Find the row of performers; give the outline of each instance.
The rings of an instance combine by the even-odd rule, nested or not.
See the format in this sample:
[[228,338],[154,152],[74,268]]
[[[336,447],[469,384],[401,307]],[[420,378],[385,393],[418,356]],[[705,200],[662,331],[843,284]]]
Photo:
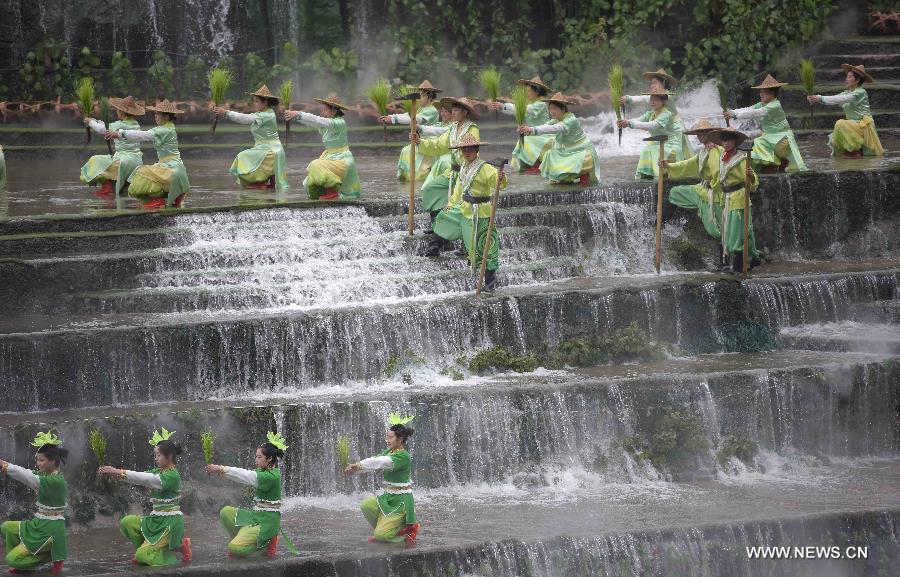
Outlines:
[[[51,572],[61,572],[68,553],[65,513],[68,499],[67,483],[60,469],[69,453],[57,435],[47,432],[38,434],[32,443],[36,450],[34,470],[0,460],[0,473],[23,484],[37,493],[37,510],[31,520],[7,521],[0,526],[6,548],[5,560],[11,572],[34,571],[49,563]],[[127,515],[120,520],[120,531],[135,548],[133,563],[138,565],[165,566],[189,562],[192,556],[191,541],[186,535],[180,504],[182,483],[176,463],[183,448],[171,438],[174,432],[155,430],[151,440],[155,467],[142,472],[105,466],[99,467],[99,474],[121,482],[149,488],[152,509],[148,515]],[[223,507],[220,511],[220,523],[228,537],[227,556],[232,557],[275,556],[280,534],[293,554],[298,552],[281,527],[282,480],[278,462],[288,448],[285,438],[272,431],[256,450],[253,470],[210,463],[205,469],[208,474],[220,476],[253,489],[253,508]],[[369,542],[413,543],[420,527],[416,519],[411,476],[411,458],[406,446],[414,430],[407,425],[413,418],[393,413],[388,417],[387,448],[380,454],[348,465],[344,472],[349,475],[362,472],[383,471],[384,486],[382,493],[361,501],[362,514],[374,530]]]

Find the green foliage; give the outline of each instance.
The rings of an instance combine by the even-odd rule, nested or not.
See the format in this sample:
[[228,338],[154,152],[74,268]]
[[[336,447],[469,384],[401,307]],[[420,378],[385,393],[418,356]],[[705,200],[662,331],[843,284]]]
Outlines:
[[86,77],[79,80],[75,87],[74,93],[76,101],[83,117],[89,117],[92,113],[94,98],[94,83],[91,77]]
[[201,442],[204,458],[206,464],[211,464],[213,459],[214,443],[215,438],[211,430],[204,430],[201,434]]
[[89,432],[88,439],[91,450],[97,460],[98,465],[104,465],[106,461],[107,442],[103,433],[99,428],[94,428]]
[[495,371],[503,371],[510,370],[521,373],[534,371],[537,367],[539,362],[537,357],[532,354],[521,356],[514,354],[501,344],[477,352],[474,357],[469,363],[469,370],[476,374],[484,374]]
[[378,114],[383,116],[387,114],[387,107],[391,91],[390,83],[386,79],[381,79],[377,81],[366,90],[366,95],[378,112]]
[[120,50],[113,53],[111,64],[110,76],[112,88],[114,93],[123,97],[134,92],[135,79],[130,61]]
[[202,58],[194,55],[189,55],[181,72],[181,95],[186,98],[193,99],[199,99],[204,97],[205,82],[207,71],[207,65]]
[[284,79],[293,76],[299,68],[299,50],[292,42],[286,42],[282,47],[280,54],[279,59],[272,68],[271,75],[273,79]]
[[719,97],[720,106],[723,111],[728,110],[729,92],[729,88],[723,81],[719,79],[716,83],[718,93]]
[[623,95],[624,77],[624,70],[620,64],[614,64],[611,69],[609,75],[609,84],[610,100],[616,115],[617,120],[622,118],[620,102],[619,101]]
[[289,109],[293,93],[293,81],[289,79],[282,81],[282,82],[279,88],[279,95],[282,106],[285,110]]
[[512,102],[515,107],[515,117],[517,125],[521,126],[525,124],[525,120],[528,104],[528,100],[526,88],[522,86],[518,86],[512,91],[511,98]]
[[599,339],[597,345],[606,355],[609,360],[614,363],[654,360],[661,358],[663,354],[661,348],[650,340],[649,335],[633,321],[629,326],[619,329],[608,335],[605,335]]
[[338,47],[335,47],[329,50],[321,49],[314,52],[311,58],[311,64],[314,70],[320,74],[330,74],[345,78],[349,77],[355,74],[359,63],[358,58],[353,50],[344,50]]
[[486,97],[490,100],[495,100],[499,97],[500,91],[501,74],[493,67],[483,70],[479,75],[479,81]]
[[233,80],[232,73],[229,69],[217,67],[211,70],[208,74],[208,83],[210,91],[210,95],[211,99],[216,106],[220,106],[224,102],[226,93],[230,87]]
[[701,248],[683,236],[679,236],[669,243],[667,249],[667,253],[670,259],[679,269],[686,270],[695,270],[703,268],[705,264],[705,256],[706,252]]
[[[408,94],[417,90],[416,86],[409,84],[405,84],[397,87],[397,95],[402,96]],[[412,100],[399,100],[400,106],[408,115],[411,111],[412,105]]]
[[336,442],[336,451],[338,456],[340,467],[342,471],[348,466],[349,462],[350,441],[348,437],[344,435],[341,435]]
[[107,97],[101,97],[99,101],[99,110],[100,120],[108,126],[110,122],[110,113],[111,111],[109,101]]
[[637,457],[648,460],[658,469],[667,469],[675,475],[687,468],[705,451],[710,448],[701,421],[689,409],[682,407],[648,407],[639,420],[640,433],[630,436],[623,440],[623,447]]
[[147,93],[148,97],[164,98],[175,99],[174,78],[174,70],[171,60],[163,51],[157,50],[153,56],[153,63],[148,70],[148,89]]
[[564,341],[549,355],[545,364],[550,368],[579,367],[583,367],[604,364],[608,361],[608,356],[593,343],[585,339],[576,339],[578,338]]
[[465,376],[458,368],[450,366],[442,368],[441,373],[448,376],[455,381],[464,380]]
[[801,60],[801,63],[799,69],[799,75],[806,94],[809,95],[815,94],[815,76],[816,72],[812,60],[808,59]]
[[739,438],[732,436],[728,436],[723,441],[717,455],[717,460],[721,467],[725,467],[730,459],[734,457],[737,458],[746,465],[750,465],[755,457],[759,448],[757,443],[750,439],[744,438]]
[[83,47],[80,52],[78,58],[78,66],[75,73],[76,80],[86,77],[96,77],[96,71],[100,66],[100,58],[92,53],[89,47]]
[[[270,78],[269,70],[261,57],[254,53],[248,53],[245,57],[243,63],[243,85],[250,90],[255,90],[262,85],[267,83]],[[253,97],[248,95],[249,100]]]
[[71,87],[69,63],[66,54],[66,45],[51,38],[38,43],[26,55],[25,60],[19,72],[22,96],[26,100],[34,100],[54,98],[67,94]]
[[404,382],[411,382],[411,374],[409,370],[416,366],[425,365],[425,360],[409,350],[401,354],[392,354],[389,358],[382,372],[383,376],[388,379],[393,378],[399,375]]

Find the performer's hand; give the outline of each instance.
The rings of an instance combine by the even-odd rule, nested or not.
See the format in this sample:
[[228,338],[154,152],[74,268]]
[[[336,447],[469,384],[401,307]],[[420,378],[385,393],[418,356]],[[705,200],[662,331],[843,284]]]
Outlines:
[[379,122],[383,124],[392,124],[391,115],[386,115],[382,116],[379,116]]
[[498,178],[500,182],[503,182],[506,178],[507,176],[504,169],[502,168],[498,170]]
[[819,104],[822,102],[822,98],[820,96],[814,95],[808,95],[807,97],[807,101],[811,104]]
[[344,470],[344,474],[347,475],[351,475],[357,472],[361,469],[361,466],[357,463],[352,463],[347,466]]
[[209,464],[205,466],[205,471],[209,474],[224,474],[225,470],[225,467],[215,464]]
[[617,120],[616,124],[618,128],[627,128],[629,124],[629,120],[625,119],[621,119]]
[[121,470],[110,466],[101,466],[98,470],[99,473],[103,475],[118,476],[121,474]]
[[746,176],[752,180],[754,173],[751,166],[748,165],[745,170]]
[[213,112],[218,116],[223,116],[227,114],[228,110],[228,109],[220,107],[214,106],[213,108]]
[[523,125],[518,127],[518,133],[524,135],[530,135],[534,133],[534,128],[529,126]]
[[664,170],[668,165],[668,163],[666,159],[660,159],[658,163],[659,167],[663,168]]
[[0,470],[4,470],[5,471],[9,464],[8,462],[1,460],[0,461]]
[[85,117],[83,120],[85,126],[89,126],[90,123],[93,119],[90,117]]
[[105,139],[107,140],[120,138],[120,133],[117,131],[113,131],[107,130],[104,134]]
[[298,111],[286,110],[284,113],[284,119],[288,121],[290,121],[299,116],[300,112]]
[[503,106],[503,104],[499,102],[491,100],[487,104],[487,106],[492,110],[496,110],[494,111],[500,110]]
[[734,113],[730,110],[726,110],[722,112],[725,119],[730,120],[734,118]]
[[621,105],[624,105],[628,103],[627,101],[627,97],[623,95],[624,96],[620,96],[619,100],[619,104]]
[[416,145],[420,144],[421,140],[420,135],[417,133],[410,133],[409,136],[409,140],[410,142],[414,142]]

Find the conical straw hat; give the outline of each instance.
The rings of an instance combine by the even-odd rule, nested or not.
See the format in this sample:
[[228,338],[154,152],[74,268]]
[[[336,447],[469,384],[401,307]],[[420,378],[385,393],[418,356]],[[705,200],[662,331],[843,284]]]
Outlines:
[[558,104],[564,106],[574,105],[578,103],[571,101],[567,100],[565,96],[562,92],[557,92],[550,97],[540,99],[545,102]]
[[489,145],[491,143],[481,141],[470,133],[467,133],[456,146],[449,146],[450,149]]
[[247,92],[246,94],[257,96],[267,99],[275,99],[276,101],[280,101],[279,97],[272,94],[267,86],[268,85],[263,84],[256,92]]
[[551,88],[542,82],[541,78],[538,76],[536,76],[531,79],[521,79],[517,81],[517,84],[522,85],[529,85],[533,87],[541,88],[547,91],[547,92],[551,92]]
[[751,89],[768,89],[779,88],[787,85],[789,83],[782,83],[777,81],[771,74],[767,74],[764,80],[760,85],[752,86]]
[[419,90],[427,91],[435,93],[440,93],[444,91],[435,87],[431,84],[429,80],[425,79],[418,87]]
[[173,114],[182,114],[185,112],[178,110],[174,103],[171,102],[165,99],[157,102],[154,106],[147,106],[146,109],[147,111],[168,113]]
[[718,128],[705,119],[701,119],[696,123],[692,126],[690,130],[684,131],[684,134],[689,135],[696,135],[708,132],[714,130]]
[[338,98],[335,94],[330,94],[326,99],[314,98],[313,100],[318,103],[330,106],[338,109],[345,110],[349,110],[349,107],[340,102]]
[[441,99],[441,105],[449,110],[454,105],[458,105],[468,110],[470,119],[477,120],[478,118],[478,114],[471,100],[465,97],[456,98],[450,97],[445,97]]
[[119,98],[113,97],[109,99],[109,102],[112,107],[125,113],[134,116],[143,116],[146,112],[144,102],[135,100],[133,96],[128,96],[124,98]]
[[655,77],[661,79],[665,82],[667,82],[674,87],[677,83],[676,79],[665,71],[662,67],[659,70],[646,72],[642,75],[647,81]]
[[727,134],[733,134],[736,138],[736,147],[748,139],[748,135],[740,131],[730,128],[718,128],[718,129],[707,132],[706,135],[709,140],[717,144],[722,145],[722,135]]
[[846,72],[852,71],[864,77],[865,80],[870,83],[874,83],[875,81],[871,75],[865,71],[865,67],[861,64],[856,66],[845,63],[841,65],[842,69]]

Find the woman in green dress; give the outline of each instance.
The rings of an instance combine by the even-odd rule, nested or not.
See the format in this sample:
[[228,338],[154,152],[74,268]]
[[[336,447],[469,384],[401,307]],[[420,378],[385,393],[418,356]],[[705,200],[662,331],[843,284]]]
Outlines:
[[523,125],[518,128],[519,133],[525,135],[553,135],[552,145],[546,152],[540,168],[541,175],[554,184],[576,183],[583,185],[599,183],[599,161],[595,148],[585,133],[579,120],[567,108],[575,102],[567,100],[561,92],[557,92],[551,97],[541,99],[547,103],[551,121],[535,127]]
[[289,121],[299,117],[300,122],[318,129],[326,148],[318,159],[311,161],[307,168],[308,174],[303,183],[311,200],[354,200],[360,198],[361,192],[357,169],[353,155],[349,148],[346,123],[343,117],[345,111],[350,109],[340,102],[336,95],[331,95],[325,99],[314,98],[323,107],[321,116],[299,111],[285,111],[284,118]]
[[230,539],[228,546],[228,555],[235,557],[247,557],[257,555],[263,552],[270,558],[275,558],[281,519],[280,509],[282,492],[281,473],[278,467],[278,459],[283,457],[288,446],[285,440],[280,434],[268,432],[268,440],[257,448],[255,454],[255,469],[251,470],[214,464],[206,465],[207,474],[218,474],[238,483],[252,487],[255,492],[253,509],[248,509],[225,506],[220,511],[220,522]]
[[141,201],[144,208],[155,209],[166,207],[181,207],[190,187],[185,166],[181,160],[176,130],[174,124],[176,116],[183,113],[172,103],[167,100],[163,100],[145,109],[155,113],[156,126],[147,131],[123,129],[107,131],[106,137],[126,141],[152,142],[158,157],[158,163],[151,165],[144,165],[137,167],[128,179],[129,186],[128,195]]
[[684,134],[683,122],[677,110],[675,88],[677,84],[677,80],[662,68],[658,70],[645,72],[642,77],[648,81],[649,92],[639,95],[624,95],[620,97],[620,105],[640,103],[650,103],[650,93],[657,92],[668,92],[668,101],[665,107],[674,114],[673,127],[675,134],[680,136],[673,145],[681,147],[680,158],[686,158],[692,154],[692,148],[688,136]]
[[772,75],[767,75],[762,83],[751,88],[760,90],[760,102],[750,107],[725,111],[723,115],[728,120],[734,119],[743,120],[754,119],[759,121],[762,135],[755,137],[751,160],[763,173],[807,170],[794,135],[778,97],[780,88],[788,84],[778,82]]
[[[95,192],[96,196],[108,196],[121,195],[123,190],[127,185],[128,178],[136,168],[144,164],[140,140],[126,141],[120,139],[115,141],[115,153],[111,156],[107,154],[94,155],[82,166],[80,178],[83,183],[90,185],[101,184],[101,188]],[[125,98],[110,98],[109,103],[116,111],[118,119],[107,127],[104,123],[89,117],[84,119],[86,125],[98,134],[105,135],[107,130],[114,131],[121,129],[140,130],[140,126],[134,117],[145,115],[144,102],[136,101],[131,95]]]
[[[540,166],[546,152],[553,144],[553,135],[547,134],[531,134],[521,138],[517,143],[513,151],[514,166],[527,174],[540,174]],[[525,87],[528,103],[525,115],[525,125],[534,127],[546,124],[551,120],[547,102],[542,100],[551,93],[550,88],[541,81],[541,77],[537,76],[529,80],[521,79],[516,84]],[[507,115],[515,115],[516,111],[515,103],[506,103],[492,102],[488,105],[492,109],[501,111]]]
[[178,560],[174,553],[181,552],[181,563],[189,563],[192,557],[191,540],[185,536],[183,515],[180,508],[181,478],[176,466],[177,457],[183,452],[181,446],[170,439],[175,432],[170,432],[163,428],[161,432],[155,430],[150,442],[153,447],[155,467],[145,472],[140,472],[106,466],[99,467],[100,474],[114,477],[123,482],[151,488],[150,499],[152,510],[149,515],[127,515],[120,520],[120,530],[132,543],[136,550],[133,563],[150,566],[166,566],[178,564]]
[[43,563],[52,563],[50,573],[61,573],[67,554],[67,539],[64,515],[67,504],[67,482],[59,470],[64,463],[69,452],[60,446],[62,441],[50,431],[39,433],[31,443],[36,449],[34,470],[27,469],[0,459],[0,472],[37,492],[37,511],[32,519],[24,521],[7,521],[0,525],[6,548],[6,561],[11,573],[37,570]]
[[[638,118],[630,119],[621,119],[616,122],[618,127],[644,130],[649,132],[651,137],[663,135],[667,137],[663,146],[667,162],[673,162],[683,160],[684,148],[682,140],[684,136],[676,116],[668,107],[668,101],[670,94],[663,89],[655,89],[648,93],[651,109]],[[659,143],[651,141],[646,144],[641,153],[635,175],[635,180],[654,180],[658,178],[659,170]]]
[[411,474],[411,457],[406,447],[408,441],[415,430],[406,426],[414,417],[391,413],[388,418],[389,428],[386,435],[387,448],[376,456],[348,465],[344,472],[348,475],[363,472],[383,471],[384,486],[381,494],[366,499],[361,502],[361,509],[364,516],[373,529],[373,535],[369,538],[369,542],[413,543],[416,539],[420,526],[416,519]]
[[243,114],[220,107],[213,107],[214,114],[225,117],[234,122],[250,126],[251,133],[254,138],[254,146],[239,153],[233,162],[229,170],[238,184],[245,188],[264,189],[273,188],[280,192],[288,191],[290,187],[287,179],[285,154],[278,134],[277,119],[274,109],[279,106],[279,98],[273,95],[265,84],[255,92],[249,94],[253,96],[254,113],[250,114]]
[[829,135],[828,143],[833,155],[839,154],[848,158],[858,158],[864,155],[879,156],[883,155],[884,151],[877,133],[871,113],[867,91],[861,86],[866,82],[873,83],[874,79],[865,69],[864,65],[855,66],[848,64],[842,64],[842,69],[847,73],[845,79],[846,90],[835,96],[811,95],[807,97],[810,104],[840,105],[845,113],[845,118],[837,121],[833,133]]
[[[419,109],[416,115],[417,127],[430,127],[439,125],[441,121],[438,109],[439,103],[435,106],[438,94],[443,91],[435,87],[426,79],[418,87],[420,98],[417,104]],[[405,145],[402,150],[398,161],[397,176],[400,181],[409,182],[411,145]],[[417,154],[415,177],[417,181],[425,179],[429,174],[434,158],[421,154]],[[412,122],[409,113],[385,115],[379,118],[381,123],[399,125],[408,125]]]

